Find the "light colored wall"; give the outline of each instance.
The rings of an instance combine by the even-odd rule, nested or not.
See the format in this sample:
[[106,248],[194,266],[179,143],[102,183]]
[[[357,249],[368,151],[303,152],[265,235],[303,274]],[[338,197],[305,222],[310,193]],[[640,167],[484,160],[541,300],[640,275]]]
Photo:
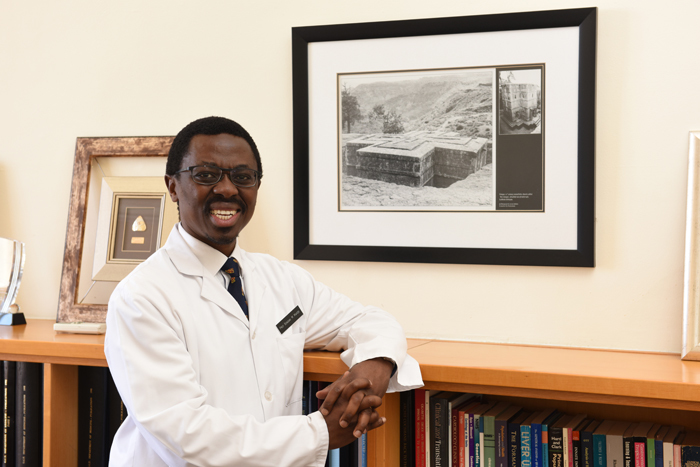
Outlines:
[[[194,118],[217,114],[237,119],[254,135],[263,155],[266,173],[255,218],[242,237],[244,247],[292,260],[292,104],[290,27],[295,26],[466,15],[590,6],[586,3],[548,0],[430,0],[262,0],[257,2],[160,0],[25,2],[0,0],[0,236],[20,239],[27,243],[27,264],[18,302],[29,317],[54,318],[56,314],[75,141],[78,136],[172,135]],[[300,261],[319,279],[361,301],[382,306],[397,317],[411,337],[679,352],[681,344],[685,207],[689,131],[700,129],[700,89],[694,84],[700,75],[699,30],[700,1],[599,0],[597,108],[596,225],[597,265],[595,269]]]

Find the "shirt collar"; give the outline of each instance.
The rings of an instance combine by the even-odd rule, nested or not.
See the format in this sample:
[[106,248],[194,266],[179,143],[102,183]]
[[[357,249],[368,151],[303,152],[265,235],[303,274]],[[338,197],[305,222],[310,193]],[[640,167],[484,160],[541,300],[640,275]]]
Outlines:
[[[177,227],[180,234],[193,253],[208,272],[215,276],[220,270],[227,258],[224,254],[203,242],[193,237],[178,222]],[[241,254],[240,255],[239,239],[236,239],[236,244],[231,256],[240,260]]]

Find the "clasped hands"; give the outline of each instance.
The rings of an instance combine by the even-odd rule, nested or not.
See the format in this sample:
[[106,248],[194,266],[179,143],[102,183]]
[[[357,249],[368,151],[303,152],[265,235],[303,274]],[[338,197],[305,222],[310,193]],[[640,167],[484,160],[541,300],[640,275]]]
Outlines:
[[367,431],[377,428],[383,425],[386,419],[379,416],[375,409],[382,404],[382,399],[386,392],[393,368],[393,363],[382,358],[374,358],[357,364],[347,371],[337,380],[325,388],[317,392],[317,397],[324,402],[319,409],[327,424],[329,435],[329,449],[333,449],[347,445]]

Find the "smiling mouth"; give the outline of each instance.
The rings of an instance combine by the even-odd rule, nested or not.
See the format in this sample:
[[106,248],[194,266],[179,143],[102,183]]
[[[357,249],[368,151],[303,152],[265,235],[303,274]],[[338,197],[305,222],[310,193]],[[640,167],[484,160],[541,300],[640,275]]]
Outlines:
[[227,220],[233,217],[236,213],[240,212],[240,210],[210,210],[210,213],[214,216],[222,220]]

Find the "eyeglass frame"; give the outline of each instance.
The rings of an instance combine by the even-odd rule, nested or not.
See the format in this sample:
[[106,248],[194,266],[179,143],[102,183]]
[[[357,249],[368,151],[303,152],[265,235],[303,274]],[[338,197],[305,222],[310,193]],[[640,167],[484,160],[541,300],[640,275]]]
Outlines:
[[[187,167],[176,172],[172,175],[177,175],[183,172],[189,172],[193,181],[198,184],[204,186],[213,186],[219,183],[223,178],[226,173],[232,184],[238,187],[245,188],[251,188],[258,185],[262,177],[261,173],[257,170],[246,167],[237,167],[230,169],[223,168],[213,165],[195,165]],[[202,183],[196,180],[193,175],[192,170],[201,167],[216,169],[221,171],[220,177],[214,182],[210,184]],[[234,181],[233,174],[242,170],[252,171],[255,175],[255,183],[252,185],[240,185]]]

